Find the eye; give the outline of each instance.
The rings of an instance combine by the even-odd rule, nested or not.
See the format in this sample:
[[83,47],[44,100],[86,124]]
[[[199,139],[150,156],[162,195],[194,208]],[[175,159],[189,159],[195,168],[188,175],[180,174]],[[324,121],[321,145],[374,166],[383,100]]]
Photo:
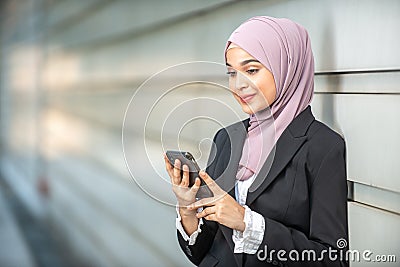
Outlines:
[[236,71],[227,71],[227,74],[231,77],[235,77],[237,73]]
[[259,70],[260,69],[248,69],[246,72],[251,75],[252,75],[256,74]]

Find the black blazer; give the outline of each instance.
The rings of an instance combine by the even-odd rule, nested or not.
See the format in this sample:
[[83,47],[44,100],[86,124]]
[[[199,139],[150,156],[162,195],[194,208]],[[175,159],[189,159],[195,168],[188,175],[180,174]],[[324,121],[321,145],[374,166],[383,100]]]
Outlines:
[[[283,132],[276,144],[275,156],[270,155],[249,189],[246,204],[250,209],[263,215],[265,219],[265,234],[259,250],[270,252],[275,249],[275,254],[265,256],[264,252],[253,254],[233,254],[232,229],[212,221],[205,220],[195,244],[190,246],[177,231],[178,241],[186,256],[196,265],[208,267],[215,266],[231,267],[236,266],[348,266],[347,261],[334,261],[329,258],[329,248],[337,250],[337,241],[342,238],[348,241],[347,195],[345,143],[342,137],[324,124],[315,120],[310,105],[298,115]],[[248,119],[219,130],[214,138],[216,149],[211,152],[216,157],[208,165],[207,172],[225,190],[234,197],[234,188],[235,178],[249,121]],[[297,250],[301,260],[302,250],[315,250],[316,261],[306,262],[290,261],[297,255],[293,252],[289,255],[290,250]],[[344,258],[346,247],[339,253],[333,254]],[[280,250],[284,250],[286,254],[280,254],[280,260],[276,252]],[[322,252],[323,260],[318,260]]]

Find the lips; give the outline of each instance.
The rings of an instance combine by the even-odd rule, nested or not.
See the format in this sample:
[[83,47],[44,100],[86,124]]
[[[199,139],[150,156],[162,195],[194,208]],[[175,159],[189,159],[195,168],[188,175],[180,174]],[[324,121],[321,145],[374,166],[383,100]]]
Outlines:
[[251,101],[251,99],[256,95],[254,94],[248,94],[244,95],[239,95],[241,101],[245,103]]

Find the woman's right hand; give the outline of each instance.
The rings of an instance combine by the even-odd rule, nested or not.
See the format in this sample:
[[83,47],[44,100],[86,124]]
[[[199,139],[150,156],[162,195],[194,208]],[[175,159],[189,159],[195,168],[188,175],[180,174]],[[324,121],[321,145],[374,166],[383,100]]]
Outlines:
[[166,169],[170,177],[173,191],[177,199],[179,207],[181,212],[185,213],[185,215],[195,215],[197,210],[188,210],[187,207],[188,206],[196,201],[196,195],[201,183],[200,178],[196,177],[195,184],[191,187],[189,187],[189,169],[187,165],[183,165],[182,170],[183,168],[183,175],[181,178],[181,163],[177,158],[173,165],[170,163],[166,155],[164,153],[164,158],[166,166]]

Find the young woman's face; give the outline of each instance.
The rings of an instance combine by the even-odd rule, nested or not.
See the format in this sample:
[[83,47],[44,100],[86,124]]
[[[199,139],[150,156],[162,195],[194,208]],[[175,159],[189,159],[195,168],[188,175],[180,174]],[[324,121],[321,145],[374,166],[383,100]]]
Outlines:
[[276,88],[274,78],[271,72],[258,61],[244,50],[238,47],[227,49],[226,58],[227,60],[226,64],[228,69],[229,79],[229,86],[235,98],[241,106],[244,112],[248,114],[252,114],[268,107],[276,99]]

